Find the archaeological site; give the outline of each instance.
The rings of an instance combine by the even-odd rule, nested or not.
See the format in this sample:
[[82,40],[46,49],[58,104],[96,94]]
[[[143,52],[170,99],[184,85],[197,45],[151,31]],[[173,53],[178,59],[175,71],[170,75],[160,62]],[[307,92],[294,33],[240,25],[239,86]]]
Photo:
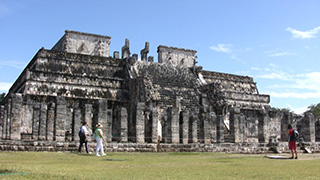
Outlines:
[[[320,127],[319,120],[310,114],[303,116],[289,112],[277,111],[269,105],[270,95],[260,94],[252,77],[229,74],[205,70],[198,64],[197,51],[181,48],[159,45],[157,49],[158,56],[156,63],[154,57],[148,56],[149,50],[149,42],[143,44],[139,53],[135,54],[130,51],[129,39],[125,39],[121,52],[117,51],[110,53],[111,37],[67,30],[61,39],[50,49],[41,48],[34,56],[14,83],[0,105],[0,151],[77,151],[79,143],[78,131],[84,121],[88,123],[88,128],[92,134],[97,123],[102,123],[103,131],[107,141],[105,150],[111,152],[221,152],[248,153],[261,153],[288,152],[287,141],[287,125],[291,124],[300,131],[298,146],[299,152],[319,152],[320,146]],[[91,151],[96,146],[92,136],[89,141],[89,147]]]

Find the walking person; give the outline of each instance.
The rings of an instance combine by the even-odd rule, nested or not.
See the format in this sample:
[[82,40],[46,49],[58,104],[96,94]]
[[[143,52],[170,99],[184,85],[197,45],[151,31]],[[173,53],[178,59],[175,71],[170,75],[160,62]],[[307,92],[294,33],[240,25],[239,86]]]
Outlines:
[[289,124],[288,127],[288,131],[287,136],[289,136],[289,148],[291,152],[291,156],[290,159],[294,159],[294,153],[295,155],[295,159],[298,159],[296,148],[297,147],[296,144],[296,139],[294,137],[294,130],[292,126],[292,125]]
[[78,152],[81,153],[81,151],[83,144],[85,144],[85,148],[87,153],[90,154],[92,153],[90,152],[89,151],[88,146],[88,142],[87,138],[88,134],[88,131],[86,125],[87,127],[87,122],[83,122],[81,128],[80,126],[79,135],[80,139],[80,143],[79,147]]
[[96,126],[96,129],[94,135],[95,133],[95,137],[97,142],[95,154],[96,156],[100,156],[99,153],[100,150],[101,156],[105,156],[106,154],[104,152],[103,142],[105,142],[105,140],[103,136],[103,131],[100,129],[103,127],[99,122]]

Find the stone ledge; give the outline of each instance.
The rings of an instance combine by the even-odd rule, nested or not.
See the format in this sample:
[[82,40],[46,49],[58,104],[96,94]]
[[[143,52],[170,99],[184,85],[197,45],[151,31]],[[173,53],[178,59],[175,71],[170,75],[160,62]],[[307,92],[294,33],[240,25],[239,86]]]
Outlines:
[[[163,143],[160,145],[161,149],[161,152],[214,152],[237,153],[253,154],[276,153],[274,152],[283,153],[289,153],[287,142],[279,142],[277,146],[271,147],[266,143],[225,143],[203,144],[196,143],[188,144],[169,144]],[[79,143],[75,142],[35,141],[34,142],[28,141],[22,141],[2,140],[0,143],[0,150],[3,151],[66,151],[77,152]],[[157,144],[153,143],[135,144],[137,143],[119,143],[113,142],[111,143],[107,143],[105,147],[105,151],[110,152],[157,152]],[[314,153],[320,153],[320,142],[315,143],[298,143],[298,149],[299,153],[305,152],[303,147],[307,147]],[[89,148],[92,153],[96,146],[95,142],[89,142]]]

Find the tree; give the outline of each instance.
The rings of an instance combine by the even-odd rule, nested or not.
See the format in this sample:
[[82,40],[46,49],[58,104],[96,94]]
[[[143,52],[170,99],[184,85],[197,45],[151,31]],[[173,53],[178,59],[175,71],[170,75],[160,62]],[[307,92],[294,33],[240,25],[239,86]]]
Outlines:
[[6,94],[5,93],[1,93],[0,96],[0,102],[3,100]]
[[310,109],[305,112],[304,113],[304,114],[311,113],[313,114],[315,118],[316,118],[320,117],[320,103],[316,104],[318,105],[311,104],[313,105],[308,106],[308,109]]

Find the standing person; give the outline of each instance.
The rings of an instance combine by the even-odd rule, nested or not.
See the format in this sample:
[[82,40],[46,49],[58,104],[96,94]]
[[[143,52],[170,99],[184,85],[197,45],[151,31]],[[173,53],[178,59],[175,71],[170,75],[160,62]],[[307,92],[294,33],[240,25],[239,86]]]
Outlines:
[[287,136],[289,136],[289,148],[291,151],[291,153],[292,157],[291,155],[290,159],[294,159],[294,154],[295,152],[295,157],[296,155],[295,159],[298,159],[296,148],[296,140],[293,138],[294,134],[294,130],[292,126],[292,125],[289,124],[288,127],[288,131]]
[[88,154],[91,154],[91,152],[89,152],[88,146],[88,142],[87,138],[88,134],[88,131],[86,125],[87,127],[87,122],[83,122],[81,127],[80,128],[79,135],[80,139],[80,143],[79,147],[78,152],[81,153],[81,150],[84,142],[86,151]]
[[96,129],[94,135],[95,133],[95,137],[97,142],[95,154],[96,156],[100,156],[99,153],[100,150],[101,156],[105,156],[106,154],[104,152],[103,143],[105,140],[103,136],[103,131],[100,129],[103,127],[99,122],[96,126]]

